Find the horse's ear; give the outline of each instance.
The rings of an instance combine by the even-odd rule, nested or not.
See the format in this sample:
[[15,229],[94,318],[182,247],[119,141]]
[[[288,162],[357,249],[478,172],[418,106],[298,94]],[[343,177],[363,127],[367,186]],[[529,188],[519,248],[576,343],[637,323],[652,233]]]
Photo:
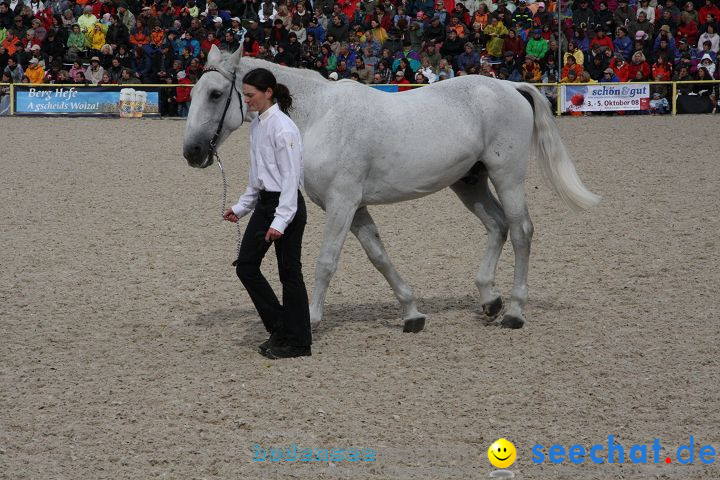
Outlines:
[[230,67],[231,68],[235,70],[239,65],[239,63],[243,53],[243,44],[241,41],[239,48],[228,58],[227,63]]
[[216,66],[220,64],[222,59],[222,55],[220,51],[217,46],[213,44],[208,53],[207,60],[207,65]]

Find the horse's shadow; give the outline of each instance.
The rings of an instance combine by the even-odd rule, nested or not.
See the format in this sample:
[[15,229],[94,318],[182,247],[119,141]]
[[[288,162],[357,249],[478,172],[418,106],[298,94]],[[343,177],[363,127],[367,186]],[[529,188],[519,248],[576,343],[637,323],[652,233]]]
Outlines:
[[[348,323],[374,324],[380,325],[390,331],[402,331],[401,308],[396,301],[382,302],[351,303],[329,304],[325,306],[322,323],[313,331],[313,339],[320,339],[327,333]],[[209,328],[213,327],[232,328],[239,326],[240,336],[236,338],[238,345],[249,345],[254,346],[266,339],[267,335],[255,310],[251,308],[226,308],[200,314],[188,323],[195,326]],[[430,322],[434,314],[452,311],[466,311],[482,325],[496,325],[495,321],[485,316],[476,296],[470,294],[462,296],[440,296],[418,299],[418,309],[427,315]],[[565,307],[552,300],[545,299],[531,302],[535,308],[542,310],[563,308]]]

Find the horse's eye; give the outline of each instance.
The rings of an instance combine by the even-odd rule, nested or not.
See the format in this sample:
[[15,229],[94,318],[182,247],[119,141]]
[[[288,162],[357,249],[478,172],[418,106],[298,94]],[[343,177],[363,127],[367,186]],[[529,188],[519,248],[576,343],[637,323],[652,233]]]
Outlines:
[[219,99],[222,95],[222,92],[218,91],[219,90],[215,90],[210,93],[210,98],[214,100],[215,100]]

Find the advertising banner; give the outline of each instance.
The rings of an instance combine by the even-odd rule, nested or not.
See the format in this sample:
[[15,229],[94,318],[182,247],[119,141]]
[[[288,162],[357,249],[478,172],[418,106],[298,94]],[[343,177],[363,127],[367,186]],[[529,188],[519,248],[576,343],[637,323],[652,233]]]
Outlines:
[[650,102],[650,91],[649,84],[639,83],[629,84],[604,84],[575,86],[571,85],[562,86],[563,94],[563,111],[570,112],[647,110]]
[[102,115],[107,116],[118,116],[127,118],[159,115],[159,87],[145,87],[140,84],[132,86],[138,88],[130,88],[122,86],[92,86],[84,87],[44,85],[31,86],[17,84],[14,89],[15,101],[15,112],[19,115],[63,115],[86,116]]

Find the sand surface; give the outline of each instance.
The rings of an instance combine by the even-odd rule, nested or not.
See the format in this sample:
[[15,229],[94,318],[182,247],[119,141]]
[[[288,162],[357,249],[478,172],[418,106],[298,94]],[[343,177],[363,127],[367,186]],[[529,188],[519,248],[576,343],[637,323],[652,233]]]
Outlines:
[[[519,454],[511,469],[520,478],[716,478],[720,468],[677,464],[675,450],[694,436],[695,452],[708,443],[720,452],[718,285],[720,278],[718,123],[711,116],[561,119],[559,125],[586,185],[605,199],[595,211],[573,215],[542,180],[533,160],[526,184],[529,207],[535,226],[526,328],[513,332],[485,323],[472,281],[487,239],[483,228],[449,190],[412,202],[371,209],[393,261],[414,289],[429,323],[420,334],[402,334],[399,305],[354,238],[348,239],[327,299],[325,319],[315,334],[312,358],[272,362],[255,353],[265,334],[251,303],[231,268],[236,239],[233,225],[219,220],[221,188],[219,169],[191,170],[181,156],[183,121],[0,118],[2,138],[0,205],[0,479],[150,478],[437,479],[491,478],[486,449],[500,436],[513,441]],[[532,445],[604,444],[606,453],[609,434],[628,451],[633,444],[662,443],[661,464],[634,465],[532,463]],[[283,472],[267,462],[252,462],[252,443],[263,447],[372,448],[376,462],[294,462]],[[248,132],[244,127],[222,149],[234,200],[247,180]],[[310,203],[303,255],[306,279],[310,288],[324,220],[321,210]],[[511,289],[513,258],[508,242],[498,268],[498,284],[505,298]],[[275,261],[269,254],[265,269],[274,280]]]

